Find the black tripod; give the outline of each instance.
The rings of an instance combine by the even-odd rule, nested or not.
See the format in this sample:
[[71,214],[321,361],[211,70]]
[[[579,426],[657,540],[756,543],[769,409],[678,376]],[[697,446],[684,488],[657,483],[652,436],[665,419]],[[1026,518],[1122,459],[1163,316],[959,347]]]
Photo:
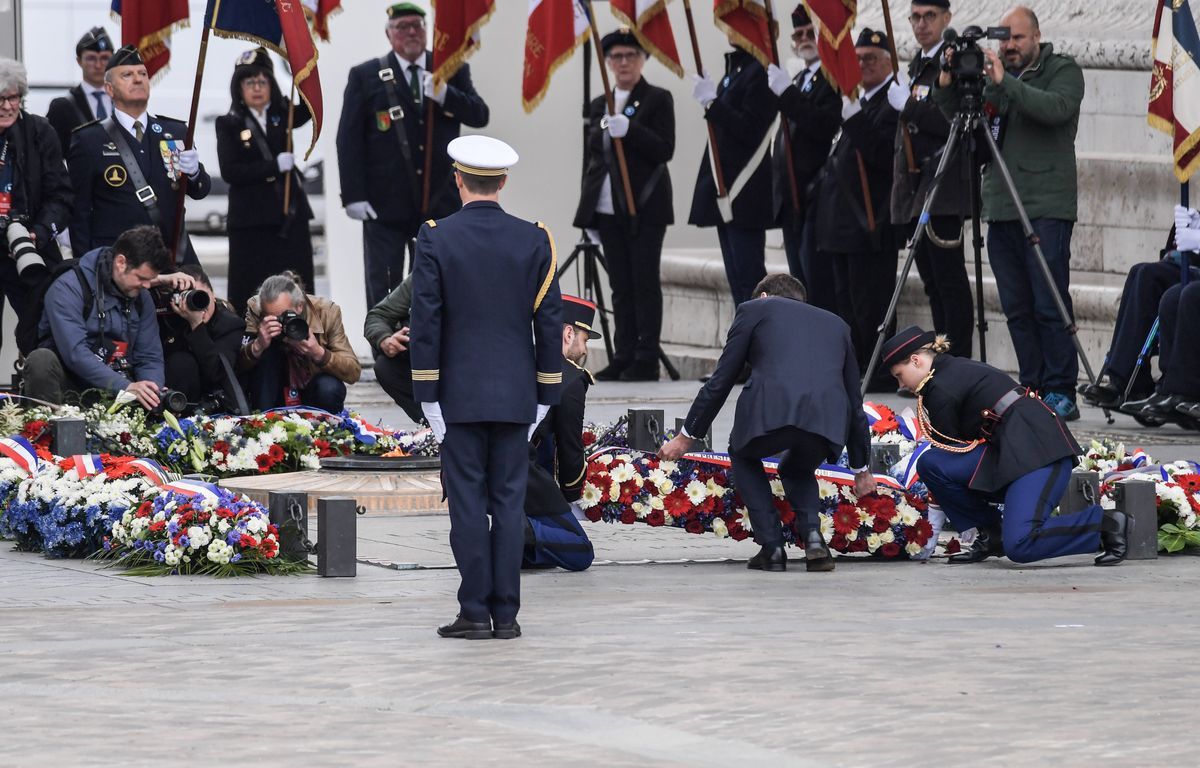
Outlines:
[[[579,241],[558,270],[559,280],[578,259],[582,266],[583,275],[581,280],[577,279],[582,297],[596,304],[598,317],[602,330],[607,357],[611,363],[613,356],[612,336],[609,331],[608,316],[613,312],[607,308],[599,275],[602,268],[607,275],[607,263],[599,243],[592,240],[587,231],[583,230]],[[588,115],[591,99],[590,95],[591,71],[591,42],[586,40],[583,44],[583,116],[582,145],[584,149],[582,176],[587,170],[587,153],[589,122]],[[658,349],[658,358],[671,380],[676,381],[681,377],[676,367],[672,364],[660,345]]]
[[932,205],[950,162],[961,141],[966,143],[970,175],[970,191],[974,233],[973,241],[975,262],[977,322],[980,341],[981,358],[986,361],[985,333],[987,328],[982,291],[982,257],[980,173],[977,150],[977,137],[982,136],[995,166],[999,170],[1009,196],[1018,213],[1026,240],[1033,249],[1042,274],[1049,287],[1065,329],[1069,334],[1090,382],[1095,384],[1096,378],[1077,335],[1077,328],[1059,292],[1040,246],[1040,240],[1033,227],[1006,164],[992,135],[983,122],[981,94],[965,87],[962,94],[962,107],[953,119],[949,136],[936,170],[933,182],[926,194],[908,255],[885,316],[879,328],[879,336],[862,382],[863,394],[879,361],[887,330],[895,315],[902,290],[915,258],[916,247],[926,235]]

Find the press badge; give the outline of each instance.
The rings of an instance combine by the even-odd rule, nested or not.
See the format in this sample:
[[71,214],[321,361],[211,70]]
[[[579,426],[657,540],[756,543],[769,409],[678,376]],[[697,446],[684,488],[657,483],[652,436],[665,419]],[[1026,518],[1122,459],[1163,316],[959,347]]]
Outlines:
[[180,177],[179,160],[179,154],[185,149],[183,140],[172,139],[167,140],[163,140],[159,142],[161,155],[169,180],[173,182],[177,181]]

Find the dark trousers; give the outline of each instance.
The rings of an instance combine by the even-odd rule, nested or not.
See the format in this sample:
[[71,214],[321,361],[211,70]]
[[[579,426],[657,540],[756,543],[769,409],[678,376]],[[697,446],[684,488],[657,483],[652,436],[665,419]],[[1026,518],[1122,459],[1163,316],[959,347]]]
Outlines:
[[65,394],[85,392],[90,387],[67,370],[55,351],[47,348],[39,348],[31,351],[25,360],[25,366],[22,372],[22,391],[26,396],[58,405],[63,403]]
[[451,522],[450,541],[461,579],[458,595],[461,616],[471,621],[505,623],[515,620],[520,604],[520,571],[524,541],[524,508],[528,470],[528,425],[492,422],[479,423],[449,423],[441,447],[442,469]]
[[[958,531],[979,527],[1000,528],[1007,557],[1014,562],[1025,563],[1066,555],[1092,553],[1099,550],[1102,509],[1098,504],[1076,512],[1051,516],[1065,492],[1072,468],[1072,460],[1065,458],[1024,475],[994,496],[971,490],[968,485],[986,445],[967,453],[957,454],[930,447],[918,460],[919,476]],[[1002,516],[989,502],[1004,502],[1004,511]]]
[[592,545],[552,474],[536,462],[531,459],[528,463],[528,480],[525,503],[525,513],[527,525],[522,568],[539,568],[558,567],[573,571],[585,570],[593,563],[594,553]]
[[662,225],[638,225],[636,232],[631,231],[629,224],[617,216],[597,215],[596,222],[608,270],[615,326],[613,337],[614,349],[614,362],[626,366],[633,362],[657,364],[662,322],[663,302],[660,276],[661,253],[666,227]]
[[1039,218],[1032,221],[1048,266],[1054,278],[1054,286],[1048,285],[1033,248],[1027,243],[1020,221],[990,222],[987,237],[989,258],[1018,363],[1020,384],[1038,391],[1063,393],[1074,399],[1079,366],[1075,346],[1054,301],[1053,291],[1057,290],[1073,320],[1072,302],[1069,293],[1070,245],[1074,222],[1059,219]]
[[814,473],[828,455],[829,447],[824,438],[794,427],[785,427],[753,439],[745,446],[730,455],[731,468],[738,492],[748,508],[755,540],[762,546],[770,547],[783,546],[781,525],[766,471],[762,465],[762,458],[779,456],[778,476],[782,482],[786,497],[795,514],[795,530],[802,537],[812,530],[819,530],[820,501],[817,482]]
[[377,220],[363,221],[364,259],[367,307],[374,307],[402,282],[405,276],[404,267],[406,250],[412,248],[414,234],[402,226]]
[[165,357],[165,378],[167,388],[180,391],[186,395],[189,402],[196,403],[206,394],[203,377],[199,361],[194,354],[187,350],[176,350]]
[[423,411],[414,398],[410,356],[408,351],[398,353],[395,357],[389,357],[381,353],[375,357],[374,368],[376,380],[385,391],[413,422],[422,423],[424,419]]
[[1177,284],[1166,291],[1160,303],[1160,324],[1161,338],[1160,364],[1162,371],[1160,390],[1165,394],[1181,395],[1189,400],[1200,400],[1200,346],[1197,341],[1200,336],[1200,282],[1190,282],[1185,286]]
[[720,224],[716,227],[725,269],[734,303],[738,305],[751,298],[753,290],[766,274],[765,269],[765,230],[745,228]]
[[25,310],[25,300],[30,288],[22,282],[18,274],[15,261],[7,255],[0,255],[0,342],[2,342],[4,302],[6,297],[18,320]]
[[[285,405],[285,389],[289,377],[287,353],[278,341],[269,346],[249,374],[246,389],[250,407],[255,410],[261,411]],[[301,405],[320,409],[336,414],[344,408],[346,393],[346,384],[328,373],[317,373],[298,394]]]
[[[883,321],[891,296],[895,289],[898,253],[893,247],[882,251],[859,253],[844,253],[822,254],[833,266],[837,313],[849,325],[860,371],[865,372],[879,335],[879,326]],[[887,369],[876,368],[875,383],[881,386],[895,388]],[[894,331],[894,319],[885,334],[890,336]]]
[[[1167,261],[1134,264],[1126,277],[1110,347],[1100,374],[1105,375],[1114,386],[1123,390],[1128,384],[1141,350],[1159,312],[1159,305],[1167,289],[1181,282],[1180,267]],[[1155,389],[1148,363],[1141,368],[1131,391],[1131,399],[1140,399],[1149,395]]]
[[[788,206],[785,212],[782,227],[784,248],[790,274],[805,284],[811,302],[814,289],[809,285],[812,281],[809,276],[810,264],[815,258],[816,254],[815,238],[816,234],[816,225],[815,221],[816,205],[807,207],[797,218]],[[813,276],[821,275],[818,269]]]
[[[933,232],[941,241],[958,241],[958,245],[952,248],[939,248],[927,234],[916,247],[914,260],[929,302],[935,332],[949,336],[952,343],[950,354],[969,358],[972,354],[973,340],[974,303],[964,258],[964,242],[967,235],[959,218],[955,216],[932,216],[930,222]],[[911,240],[916,224],[915,220],[910,226],[908,234]]]

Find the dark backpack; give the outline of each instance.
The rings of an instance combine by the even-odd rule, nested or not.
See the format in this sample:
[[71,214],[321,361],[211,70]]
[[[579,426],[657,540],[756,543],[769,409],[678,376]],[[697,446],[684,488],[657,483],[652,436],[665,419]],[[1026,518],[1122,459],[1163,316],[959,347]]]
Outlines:
[[82,316],[86,321],[94,305],[94,293],[81,267],[78,259],[73,258],[53,265],[44,279],[30,289],[29,299],[19,317],[15,333],[16,342],[21,357],[25,357],[40,346],[47,338],[40,335],[39,326],[44,311],[45,295],[51,285],[65,273],[74,272],[79,282],[83,297]]

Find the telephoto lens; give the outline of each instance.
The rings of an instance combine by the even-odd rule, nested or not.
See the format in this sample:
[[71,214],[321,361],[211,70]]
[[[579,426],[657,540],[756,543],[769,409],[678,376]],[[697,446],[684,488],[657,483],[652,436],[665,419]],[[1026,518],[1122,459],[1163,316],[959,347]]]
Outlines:
[[293,310],[285,310],[278,318],[283,328],[283,334],[288,338],[297,341],[303,341],[307,339],[309,335],[309,327],[305,319]]
[[192,311],[202,311],[208,308],[210,301],[210,297],[205,291],[194,289],[180,291],[175,294],[180,302],[188,309]]
[[48,269],[44,260],[37,251],[27,227],[19,222],[13,221],[8,224],[6,235],[10,255],[16,263],[18,274],[22,280],[32,282],[48,274]]

